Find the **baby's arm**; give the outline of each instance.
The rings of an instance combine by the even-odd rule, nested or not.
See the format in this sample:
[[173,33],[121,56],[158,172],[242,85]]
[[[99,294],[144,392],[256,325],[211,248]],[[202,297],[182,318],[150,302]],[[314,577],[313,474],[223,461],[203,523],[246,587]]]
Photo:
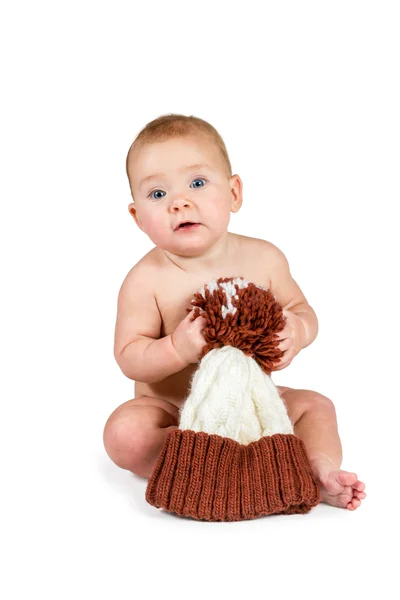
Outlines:
[[130,379],[147,383],[158,382],[188,366],[180,357],[175,350],[171,340],[171,334],[160,339],[162,321],[156,301],[153,288],[147,267],[139,263],[128,273],[119,292],[114,344],[114,356],[123,373]]
[[270,278],[270,288],[283,308],[295,314],[300,318],[304,328],[303,347],[304,348],[311,344],[317,336],[318,330],[318,321],[314,310],[308,303],[306,298],[298,285],[291,275],[288,262],[283,252],[271,243],[267,242],[267,249],[266,259],[269,266]]

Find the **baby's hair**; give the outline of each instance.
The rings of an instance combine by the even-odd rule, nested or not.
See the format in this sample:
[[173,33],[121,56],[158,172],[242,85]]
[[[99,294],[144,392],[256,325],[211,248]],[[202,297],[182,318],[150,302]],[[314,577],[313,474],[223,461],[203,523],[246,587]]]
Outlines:
[[228,177],[232,177],[232,170],[230,161],[224,141],[216,129],[208,122],[192,115],[188,116],[180,114],[169,113],[161,116],[148,123],[139,133],[130,147],[126,159],[126,172],[130,183],[128,168],[129,160],[133,150],[145,144],[184,136],[192,134],[198,134],[209,138],[216,146],[224,162],[226,172]]

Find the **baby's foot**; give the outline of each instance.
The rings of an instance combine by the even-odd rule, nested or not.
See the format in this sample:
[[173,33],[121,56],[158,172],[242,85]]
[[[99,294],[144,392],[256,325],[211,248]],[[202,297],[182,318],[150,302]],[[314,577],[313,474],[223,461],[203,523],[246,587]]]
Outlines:
[[321,502],[327,503],[337,507],[346,508],[350,510],[354,510],[360,506],[361,500],[366,497],[366,493],[364,492],[365,486],[358,478],[356,474],[342,470],[334,470],[320,475],[318,479],[320,487]]

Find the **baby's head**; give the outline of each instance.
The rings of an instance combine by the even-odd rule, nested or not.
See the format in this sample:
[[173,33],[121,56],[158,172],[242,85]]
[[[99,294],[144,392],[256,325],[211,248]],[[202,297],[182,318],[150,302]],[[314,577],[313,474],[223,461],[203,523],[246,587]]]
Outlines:
[[[230,212],[237,212],[242,204],[242,183],[239,175],[233,175],[226,147],[221,137],[212,125],[198,117],[170,114],[160,117],[148,123],[138,135],[129,150],[126,161],[126,168],[133,200],[128,208],[136,223],[149,237],[156,246],[177,256],[199,256],[225,236],[230,219]],[[187,221],[199,224],[190,228],[178,228],[179,223]]]

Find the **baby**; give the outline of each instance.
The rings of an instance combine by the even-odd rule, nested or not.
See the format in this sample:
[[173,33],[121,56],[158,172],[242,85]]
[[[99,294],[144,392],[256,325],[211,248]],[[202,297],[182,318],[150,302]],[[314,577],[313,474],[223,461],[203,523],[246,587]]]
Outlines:
[[[274,370],[286,368],[296,355],[316,339],[318,324],[315,313],[291,275],[286,257],[274,244],[264,240],[228,232],[231,211],[236,213],[242,205],[242,181],[237,174],[233,175],[225,144],[215,128],[204,120],[191,116],[170,114],[152,120],[138,135],[128,151],[126,166],[133,201],[128,208],[138,227],[147,234],[155,246],[130,270],[123,282],[119,293],[115,335],[114,356],[123,373],[135,382],[135,397],[115,409],[108,419],[104,429],[104,445],[109,456],[118,466],[145,478],[150,478],[167,434],[178,426],[180,409],[189,393],[191,379],[198,365],[201,350],[206,343],[202,333],[205,323],[203,316],[191,321],[192,313],[185,314],[194,293],[210,280],[222,277],[241,276],[272,291],[283,308],[286,324],[280,335],[280,348],[285,354]],[[322,502],[352,510],[360,506],[365,486],[354,473],[341,470],[342,453],[334,406],[331,400],[315,391],[277,386],[293,425],[295,434],[303,440],[314,472],[319,483]]]

